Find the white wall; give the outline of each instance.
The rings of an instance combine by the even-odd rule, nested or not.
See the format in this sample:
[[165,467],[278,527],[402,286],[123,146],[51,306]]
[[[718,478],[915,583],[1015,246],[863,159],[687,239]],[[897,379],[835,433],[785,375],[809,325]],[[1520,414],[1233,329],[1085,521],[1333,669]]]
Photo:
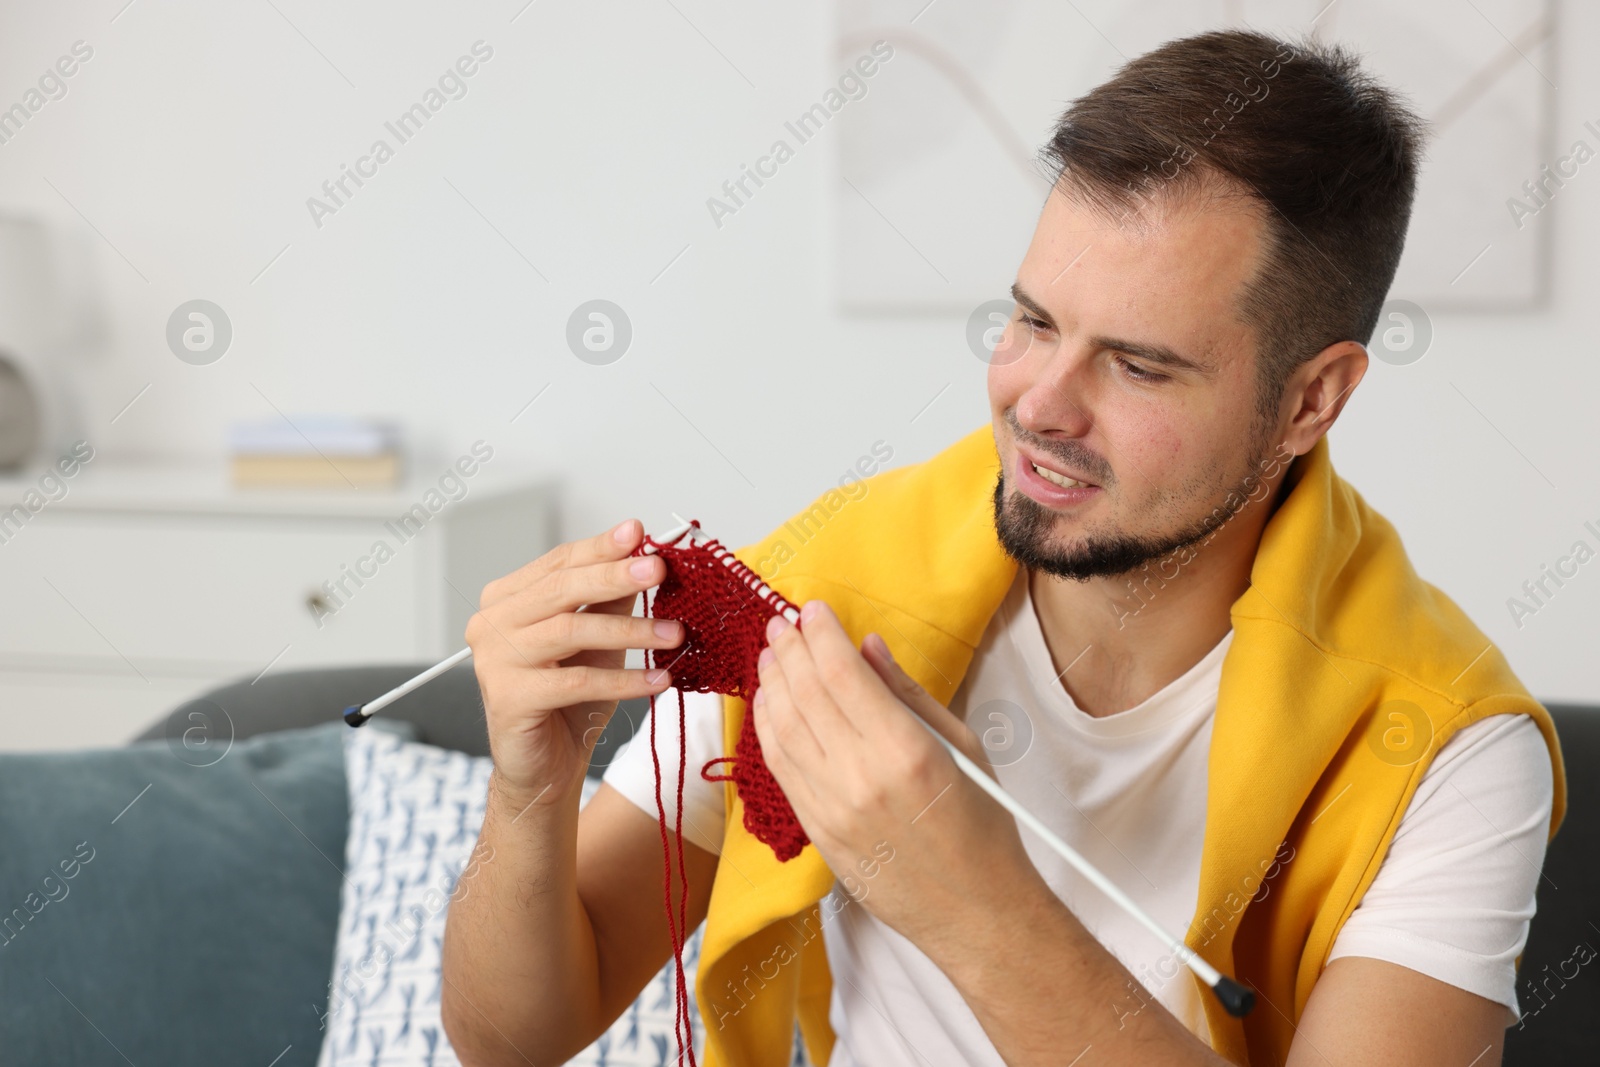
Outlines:
[[[95,54],[0,153],[0,210],[32,212],[89,234],[109,314],[104,350],[77,369],[90,439],[106,457],[220,456],[228,423],[283,412],[346,411],[401,419],[421,451],[441,458],[485,437],[510,461],[561,476],[566,487],[563,535],[578,536],[632,514],[659,528],[670,511],[696,516],[727,543],[753,541],[884,439],[899,463],[923,459],[987,419],[983,366],[966,347],[963,318],[845,318],[833,306],[829,138],[808,147],[719,230],[704,201],[770,143],[776,126],[814,101],[840,69],[829,4],[752,5],[713,0],[583,3],[559,0],[418,4],[117,0],[71,5],[39,2],[0,5],[0,107],[8,106],[79,39]],[[1600,164],[1591,164],[1550,209],[1556,222],[1550,306],[1530,315],[1436,315],[1433,350],[1409,368],[1376,363],[1333,436],[1337,467],[1400,527],[1419,572],[1454,596],[1502,647],[1533,692],[1546,698],[1600,700],[1600,560],[1585,566],[1538,615],[1514,628],[1505,602],[1527,580],[1600,521],[1594,295],[1600,276]],[[495,52],[452,101],[335,215],[315,227],[305,203],[480,38]],[[1587,60],[1600,33],[1600,9],[1572,3],[1562,8],[1554,133],[1563,146],[1600,114],[1600,69]],[[636,331],[631,351],[610,367],[586,366],[565,348],[565,321],[576,304],[600,296],[624,306]],[[178,303],[202,296],[223,306],[234,324],[233,350],[210,367],[182,364],[165,348],[165,320]],[[550,389],[513,425],[510,418],[547,383]],[[937,4],[918,23],[937,25]]]

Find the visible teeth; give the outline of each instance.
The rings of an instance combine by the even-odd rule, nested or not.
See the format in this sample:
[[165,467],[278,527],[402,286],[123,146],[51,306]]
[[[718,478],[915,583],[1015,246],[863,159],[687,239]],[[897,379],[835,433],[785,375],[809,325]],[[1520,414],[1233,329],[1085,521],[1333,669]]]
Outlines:
[[1033,469],[1047,480],[1059,486],[1067,488],[1087,487],[1089,483],[1080,482],[1042,467],[1036,464],[1032,464]]

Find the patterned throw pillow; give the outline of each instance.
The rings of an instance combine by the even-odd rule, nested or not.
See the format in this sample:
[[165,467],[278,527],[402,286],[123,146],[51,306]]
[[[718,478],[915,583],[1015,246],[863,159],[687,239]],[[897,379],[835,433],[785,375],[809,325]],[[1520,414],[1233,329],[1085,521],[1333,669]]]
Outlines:
[[[320,1067],[459,1067],[440,1021],[441,949],[448,902],[459,881],[467,894],[479,864],[493,857],[473,854],[484,811],[491,761],[365,729],[344,734],[350,813],[338,938],[324,1020]],[[670,959],[626,1012],[588,1048],[567,1063],[583,1067],[661,1067],[674,1053],[674,974]],[[698,928],[685,945],[685,972],[692,983],[702,935]],[[697,1057],[703,1046],[703,1029],[691,995]],[[586,803],[600,783],[586,779],[582,799]]]

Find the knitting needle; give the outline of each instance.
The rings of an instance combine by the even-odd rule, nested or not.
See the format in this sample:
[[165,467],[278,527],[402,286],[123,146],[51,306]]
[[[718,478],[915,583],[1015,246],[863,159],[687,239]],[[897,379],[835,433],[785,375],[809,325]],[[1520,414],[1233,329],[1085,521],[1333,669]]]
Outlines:
[[[411,692],[472,657],[472,649],[464,648],[379,697],[364,704],[350,706],[342,713],[345,721],[352,727],[359,727],[369,720],[371,716]],[[673,517],[681,524],[656,540],[666,542],[687,530],[692,530],[691,539],[702,530],[695,524],[673,513]],[[646,552],[653,551],[647,545]]]
[[442,674],[471,658],[473,650],[464,648],[379,697],[362,705],[349,706],[343,713],[344,720],[352,727],[358,727],[364,724],[372,715]]
[[1219,972],[1182,941],[1176,938],[1096,868],[1019,803],[973,761],[946,739],[929,722],[913,712],[912,717],[929,731],[953,757],[959,768],[1111,900],[1168,946],[1180,960],[1208,985],[1231,1016],[1241,1017],[1249,1013],[1254,1003],[1254,991]]
[[[675,513],[670,513],[681,525],[657,540],[667,542],[684,530],[688,528],[690,540],[695,541],[703,537],[704,531],[696,523],[684,519]],[[783,609],[782,614],[789,622],[797,624],[799,620],[799,610],[791,605]],[[750,588],[758,595],[765,598],[767,592],[777,592],[764,582]],[[732,568],[737,558],[731,553],[723,553],[720,558],[723,565]]]

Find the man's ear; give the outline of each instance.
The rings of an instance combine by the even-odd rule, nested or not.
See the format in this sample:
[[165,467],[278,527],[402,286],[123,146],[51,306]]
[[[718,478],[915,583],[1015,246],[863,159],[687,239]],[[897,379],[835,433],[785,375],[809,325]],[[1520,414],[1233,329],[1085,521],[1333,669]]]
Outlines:
[[1364,346],[1354,341],[1341,341],[1327,347],[1296,369],[1286,384],[1283,399],[1283,411],[1287,418],[1282,440],[1297,456],[1308,452],[1331,427],[1368,368],[1368,354]]

